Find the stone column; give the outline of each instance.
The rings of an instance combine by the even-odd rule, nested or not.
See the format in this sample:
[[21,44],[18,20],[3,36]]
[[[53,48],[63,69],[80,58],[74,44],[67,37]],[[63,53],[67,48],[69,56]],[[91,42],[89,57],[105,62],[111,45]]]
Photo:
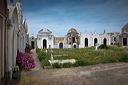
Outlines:
[[122,45],[123,46],[124,46],[123,41],[123,35],[121,39]]

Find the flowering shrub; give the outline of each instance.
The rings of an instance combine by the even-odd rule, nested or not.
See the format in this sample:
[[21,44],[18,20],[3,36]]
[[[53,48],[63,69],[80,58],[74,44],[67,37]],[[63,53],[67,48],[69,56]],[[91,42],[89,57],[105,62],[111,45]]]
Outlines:
[[20,68],[22,68],[24,60],[24,54],[20,52],[19,53],[18,51],[16,60]]
[[21,53],[21,52],[17,54],[17,61],[19,65],[21,68],[22,69],[29,70],[35,67],[35,64],[34,59],[32,54],[28,53]]

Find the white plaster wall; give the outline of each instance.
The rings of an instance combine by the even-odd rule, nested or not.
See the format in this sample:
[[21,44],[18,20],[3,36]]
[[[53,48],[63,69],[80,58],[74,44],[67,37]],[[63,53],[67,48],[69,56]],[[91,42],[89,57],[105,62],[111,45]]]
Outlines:
[[27,44],[27,40],[26,37],[27,39],[27,34],[25,30],[26,29],[22,27],[24,27],[23,25],[20,29],[19,36],[19,45],[18,43],[19,47],[19,51],[21,52],[25,52],[26,42]]
[[[38,36],[37,39],[37,44],[38,48],[43,48],[43,40],[46,39],[47,41],[47,47],[48,49],[50,44],[51,48],[55,47],[54,46],[54,39],[52,35],[51,39],[47,36]],[[40,39],[39,40],[39,38],[40,38]]]
[[13,42],[14,46],[13,44],[14,47],[11,49],[14,50],[13,53],[13,65],[16,65],[16,61],[17,51],[17,37],[16,30],[14,30],[13,34],[14,34],[13,38],[14,36],[13,40],[14,38],[14,44]]
[[54,48],[54,37],[52,35],[51,44],[51,48]]
[[9,72],[9,68],[15,65],[16,65],[16,61],[17,51],[17,30],[13,28],[15,27],[13,25],[7,32],[7,57],[8,55],[7,63],[8,61],[7,69]]
[[15,19],[15,22],[11,22],[11,27],[10,25],[8,28],[7,31],[7,61],[6,59],[7,64],[6,69],[7,67],[7,71],[9,71],[9,68],[15,65],[16,63],[17,49],[17,36],[18,28],[16,15],[14,14],[13,16],[15,15],[15,17],[14,17],[10,17],[10,20],[13,21],[11,20]]
[[13,58],[12,53],[12,47],[13,49],[12,44],[12,39],[13,33],[12,29],[9,29],[7,35],[8,36],[7,39],[8,37],[7,42],[8,40],[7,47],[7,51],[8,61],[7,59],[8,63],[8,67],[7,67],[9,71],[9,67],[13,66],[12,65]]
[[64,48],[68,48],[70,46],[68,44],[64,44]]
[[82,34],[80,37],[80,43],[79,47],[82,48],[84,47],[84,36]]
[[[9,67],[11,67],[15,65],[16,63],[17,50],[19,49],[20,52],[24,52],[24,48],[26,44],[25,41],[26,38],[25,37],[26,31],[25,33],[23,26],[24,28],[22,21],[22,15],[21,17],[22,13],[22,9],[20,7],[21,4],[19,3],[17,4],[15,5],[17,6],[10,6],[10,5],[8,6],[9,12],[9,14],[10,26],[8,26],[7,33],[7,58],[6,63],[7,61],[7,65],[6,67],[9,72]],[[23,35],[25,36],[22,36]]]
[[37,37],[37,47],[40,48],[41,48],[41,39],[40,41]]
[[96,37],[98,41],[96,41],[100,44],[103,44],[103,39],[106,38],[107,40],[107,45],[110,45],[111,43],[111,37],[109,35],[105,34],[81,34],[80,39],[80,46],[78,47],[83,48],[85,47],[85,38],[89,39],[88,40],[88,47],[94,46],[94,40]]
[[23,44],[24,40],[24,39],[22,35],[20,35],[20,50],[19,48],[20,52],[24,52],[24,42]]
[[48,49],[50,44],[51,48],[53,48],[53,38],[51,39],[48,38],[48,46],[47,44],[48,48],[47,46]]
[[54,48],[58,48],[58,44],[56,44],[55,43]]
[[[111,37],[107,34],[97,34],[93,33],[95,34],[89,33],[91,34],[81,34],[80,37],[80,43],[79,48],[84,48],[85,46],[85,38],[88,38],[88,47],[94,46],[94,39],[97,38],[98,45],[99,44],[103,44],[103,41],[105,37],[107,40],[107,45],[110,45],[111,43]],[[58,43],[54,45],[54,39],[53,38],[51,39],[47,38],[49,37],[45,35],[46,36],[43,35],[38,37],[40,37],[40,41],[37,37],[38,41],[37,39],[37,45],[40,49],[42,47],[43,49],[43,40],[46,39],[47,41],[47,47],[48,49],[50,44],[52,48],[59,48],[59,43]],[[65,48],[70,48],[70,45],[66,44],[64,44],[63,41],[59,41],[63,43],[63,46]]]

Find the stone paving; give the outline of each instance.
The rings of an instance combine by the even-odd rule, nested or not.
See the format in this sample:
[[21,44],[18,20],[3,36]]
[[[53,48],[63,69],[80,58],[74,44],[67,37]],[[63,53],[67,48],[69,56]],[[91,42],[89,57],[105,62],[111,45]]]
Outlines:
[[[128,85],[128,63],[119,63],[105,64],[101,64],[89,66],[81,67],[70,68],[54,69],[42,69],[38,60],[35,56],[36,64],[37,62],[37,67],[33,69],[30,71],[23,71],[21,74],[21,78],[19,84],[20,85]],[[36,53],[35,54],[36,56]]]

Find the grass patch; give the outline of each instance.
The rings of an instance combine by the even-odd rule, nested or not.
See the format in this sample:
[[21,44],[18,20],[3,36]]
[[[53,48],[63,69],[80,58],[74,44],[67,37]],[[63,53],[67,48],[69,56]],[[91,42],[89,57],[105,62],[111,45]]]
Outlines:
[[[105,63],[123,62],[128,62],[128,51],[127,51],[128,49],[126,48],[119,47],[113,46],[107,46],[107,47],[107,49],[103,49],[95,50],[95,48],[94,47],[84,48],[80,48],[72,49],[74,48],[66,49],[51,49],[53,50],[53,54],[52,52],[54,59],[62,60],[65,59],[75,59],[78,61],[74,64],[71,64],[67,63],[62,65],[58,64],[53,65],[54,68],[58,68],[73,67],[82,66],[91,65]],[[36,51],[38,55],[38,57],[40,61],[42,64],[42,66],[50,66],[50,63],[48,62],[49,58],[50,60],[51,50],[48,50],[47,55],[44,49],[41,52],[41,49],[36,49]],[[106,47],[102,46],[100,47],[102,48],[106,48]]]

